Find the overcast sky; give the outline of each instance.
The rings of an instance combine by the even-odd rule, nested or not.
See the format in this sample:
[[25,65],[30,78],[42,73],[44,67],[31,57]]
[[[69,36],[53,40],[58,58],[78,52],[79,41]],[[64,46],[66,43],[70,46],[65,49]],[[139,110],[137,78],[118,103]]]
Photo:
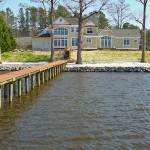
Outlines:
[[[0,6],[0,10],[4,10],[8,7],[12,9],[15,15],[19,14],[18,13],[18,9],[19,9],[18,5],[21,3],[26,3],[30,6],[36,5],[35,4],[30,2],[30,0],[23,0],[25,1],[21,0],[5,0],[5,2],[1,3]],[[139,12],[142,12],[142,5],[139,3],[135,1],[137,0],[126,0],[126,4],[127,2],[130,6],[130,8],[133,14],[137,14],[138,16]],[[150,1],[149,1],[147,9],[147,22],[146,26],[149,30],[150,28]],[[133,20],[129,21],[135,25],[138,25],[141,29],[141,25],[136,22]],[[106,15],[107,17],[109,16],[107,15]]]

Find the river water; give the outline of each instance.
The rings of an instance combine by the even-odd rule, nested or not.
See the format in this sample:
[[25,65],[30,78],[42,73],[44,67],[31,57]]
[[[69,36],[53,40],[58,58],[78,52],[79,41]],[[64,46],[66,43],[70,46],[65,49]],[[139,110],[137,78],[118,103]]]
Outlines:
[[117,150],[149,150],[150,148],[150,74],[146,73],[63,73],[56,78],[48,82],[41,86],[36,88],[20,98],[15,98],[12,104],[8,104],[7,100],[4,101],[3,106],[0,111],[0,149],[5,150],[9,149],[14,150]]

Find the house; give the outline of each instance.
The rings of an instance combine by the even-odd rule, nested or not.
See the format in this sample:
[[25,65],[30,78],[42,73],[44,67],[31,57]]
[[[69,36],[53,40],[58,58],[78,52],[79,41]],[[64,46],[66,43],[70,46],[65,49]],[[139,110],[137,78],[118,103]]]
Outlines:
[[[98,26],[98,20],[93,18],[88,18],[83,22],[82,27],[83,25],[82,32],[82,49],[94,50],[97,49],[129,49],[133,50],[135,49],[139,49],[139,42],[141,37],[140,32],[138,29],[108,29],[110,28],[106,27],[103,29],[99,29]],[[79,28],[78,27],[78,23],[76,18],[64,18],[60,17],[53,22],[54,28],[54,48],[57,49],[64,49],[70,45],[73,49],[77,49],[78,41],[78,32]],[[50,50],[50,30],[48,27],[41,32],[41,33],[36,36],[32,38],[32,46],[33,50],[41,50],[46,51]]]

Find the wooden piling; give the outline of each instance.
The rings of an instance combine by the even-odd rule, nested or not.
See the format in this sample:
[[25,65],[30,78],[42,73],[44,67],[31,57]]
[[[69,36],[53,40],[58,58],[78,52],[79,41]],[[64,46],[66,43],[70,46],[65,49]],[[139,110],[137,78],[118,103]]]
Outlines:
[[34,89],[34,85],[35,79],[34,73],[32,76],[31,74],[31,89]]
[[13,84],[14,94],[16,94],[16,82],[15,80]]
[[29,76],[25,77],[25,92],[28,93],[29,91]]
[[41,74],[42,80],[42,85],[44,82],[44,72],[43,70]]
[[13,98],[13,82],[9,83],[9,102],[12,102]]
[[41,72],[37,73],[37,85],[40,86],[40,73]]
[[2,101],[2,86],[0,86],[0,107],[1,109]]
[[45,77],[47,82],[49,77],[48,70],[48,68],[45,72]]
[[7,86],[8,87],[6,83],[4,86],[4,98],[7,98],[7,90],[8,92],[7,88],[8,90]]
[[22,92],[22,80],[20,78],[18,81],[18,96],[21,96]]

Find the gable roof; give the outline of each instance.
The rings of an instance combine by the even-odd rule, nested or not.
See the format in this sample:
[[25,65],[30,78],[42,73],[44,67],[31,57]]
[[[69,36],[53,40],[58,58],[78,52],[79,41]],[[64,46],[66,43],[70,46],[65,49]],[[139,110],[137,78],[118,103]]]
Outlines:
[[50,28],[48,27],[46,27],[43,31],[39,33],[36,37],[50,37]]
[[[98,19],[92,18],[94,17],[90,17],[84,20],[82,25],[84,26],[85,25],[89,23],[87,22],[92,22],[90,23],[96,26],[98,26]],[[71,18],[62,18],[66,21],[66,25],[68,23],[70,25],[78,25],[78,19],[74,17],[69,17]],[[60,17],[54,21],[54,23],[55,25],[55,21],[56,21],[61,18],[63,17]]]
[[136,37],[140,38],[141,37],[140,32],[138,29],[111,29],[112,32],[118,37]]

